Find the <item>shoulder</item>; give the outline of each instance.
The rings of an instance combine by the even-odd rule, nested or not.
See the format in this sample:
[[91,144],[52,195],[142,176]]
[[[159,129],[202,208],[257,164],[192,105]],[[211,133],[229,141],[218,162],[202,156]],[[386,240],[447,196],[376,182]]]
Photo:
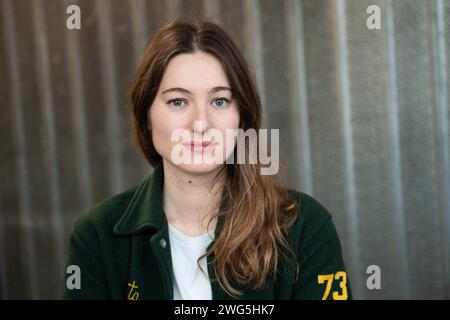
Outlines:
[[[95,204],[79,215],[75,220],[73,224],[73,233],[83,238],[103,235],[112,236],[112,231],[114,226],[123,214],[138,187],[139,186],[135,186],[115,195],[105,199]],[[84,239],[88,241],[93,239]]]
[[299,225],[307,224],[309,229],[314,229],[332,219],[332,216],[327,208],[324,207],[317,199],[312,196],[305,193],[293,190],[295,191],[289,191],[289,198],[296,203],[297,207],[298,218],[296,223]]
[[290,230],[290,237],[297,252],[302,251],[313,242],[319,244],[316,242],[326,241],[332,237],[337,237],[337,235],[332,216],[328,209],[314,197],[305,193],[293,190],[294,191],[289,191],[289,198],[296,203],[298,216],[296,221]]

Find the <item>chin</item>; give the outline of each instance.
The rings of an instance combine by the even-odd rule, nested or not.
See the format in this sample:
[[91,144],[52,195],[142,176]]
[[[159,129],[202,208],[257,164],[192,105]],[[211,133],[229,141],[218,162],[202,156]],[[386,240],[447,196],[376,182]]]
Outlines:
[[224,164],[218,164],[214,163],[212,164],[204,163],[200,163],[198,164],[183,164],[175,165],[176,167],[189,174],[208,174],[213,172],[219,169]]

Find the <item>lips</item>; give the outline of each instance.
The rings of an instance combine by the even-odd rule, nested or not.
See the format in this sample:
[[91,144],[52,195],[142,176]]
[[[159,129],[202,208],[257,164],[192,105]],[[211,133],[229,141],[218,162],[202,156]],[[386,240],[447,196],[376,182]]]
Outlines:
[[193,146],[201,146],[205,147],[213,143],[211,142],[213,141],[208,141],[206,142],[191,142],[190,145]]
[[184,143],[183,145],[194,150],[203,150],[210,146],[215,146],[213,145],[217,144],[212,141],[203,141],[201,142],[196,142]]

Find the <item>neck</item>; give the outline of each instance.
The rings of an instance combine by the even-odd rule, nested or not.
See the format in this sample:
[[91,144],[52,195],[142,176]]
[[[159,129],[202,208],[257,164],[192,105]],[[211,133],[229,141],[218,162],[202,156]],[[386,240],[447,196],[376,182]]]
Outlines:
[[[168,223],[187,234],[194,236],[207,232],[209,219],[219,210],[221,192],[225,178],[222,174],[215,182],[214,179],[218,172],[219,168],[210,173],[204,174],[191,174],[182,170],[163,159],[164,171],[163,199],[165,212]],[[216,223],[215,218],[209,226],[209,230],[214,229]]]

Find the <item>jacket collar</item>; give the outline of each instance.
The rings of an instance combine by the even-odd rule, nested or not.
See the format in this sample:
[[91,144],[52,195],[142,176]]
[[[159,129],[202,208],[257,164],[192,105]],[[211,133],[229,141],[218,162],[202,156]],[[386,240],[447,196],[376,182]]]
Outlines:
[[119,235],[130,235],[139,233],[147,229],[160,229],[165,221],[165,215],[163,210],[162,191],[164,177],[163,172],[163,166],[162,161],[159,161],[154,168],[153,173],[146,178],[137,188],[132,197],[124,213],[115,225],[113,229],[114,234]]

